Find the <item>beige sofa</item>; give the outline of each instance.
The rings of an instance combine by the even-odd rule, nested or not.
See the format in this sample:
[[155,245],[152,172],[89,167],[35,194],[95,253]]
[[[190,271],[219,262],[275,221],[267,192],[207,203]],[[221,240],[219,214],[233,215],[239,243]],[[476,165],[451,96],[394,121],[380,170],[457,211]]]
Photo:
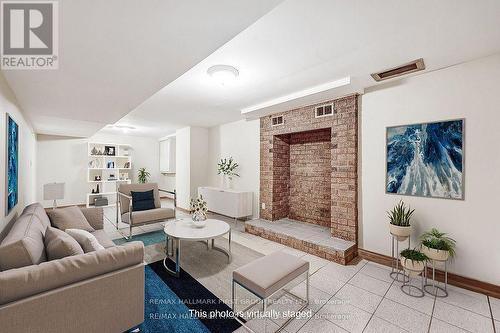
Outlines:
[[25,208],[21,216],[15,221],[7,235],[0,244],[0,332],[28,332],[32,333],[61,332],[123,332],[142,323],[144,319],[144,248],[142,242],[130,242],[118,247],[108,238],[103,229],[103,210],[98,208],[81,209],[88,221],[95,230],[94,235],[105,249],[84,254],[48,261],[43,244],[43,237],[50,220],[40,204],[34,204]]

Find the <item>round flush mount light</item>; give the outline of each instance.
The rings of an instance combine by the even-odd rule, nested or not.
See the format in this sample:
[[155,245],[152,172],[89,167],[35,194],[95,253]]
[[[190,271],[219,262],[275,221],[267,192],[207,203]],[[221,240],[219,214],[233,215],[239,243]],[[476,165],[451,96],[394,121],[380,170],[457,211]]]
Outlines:
[[239,72],[235,67],[228,65],[215,65],[208,68],[207,73],[208,75],[214,79],[214,80],[222,85],[225,85],[230,83],[234,81],[239,76]]

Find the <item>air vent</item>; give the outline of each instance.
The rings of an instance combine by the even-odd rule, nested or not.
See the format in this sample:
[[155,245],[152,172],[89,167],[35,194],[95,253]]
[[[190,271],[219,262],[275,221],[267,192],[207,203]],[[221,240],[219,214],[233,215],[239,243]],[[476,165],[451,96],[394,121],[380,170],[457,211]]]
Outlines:
[[385,80],[404,75],[415,72],[425,69],[425,65],[422,58],[413,61],[409,63],[393,68],[377,73],[371,74],[375,81],[381,81]]
[[276,126],[281,125],[284,123],[283,118],[283,116],[282,115],[278,116],[272,117],[272,126]]
[[322,106],[317,106],[315,109],[315,116],[316,118],[321,117],[329,116],[333,115],[333,103],[329,103],[331,104],[320,105]]

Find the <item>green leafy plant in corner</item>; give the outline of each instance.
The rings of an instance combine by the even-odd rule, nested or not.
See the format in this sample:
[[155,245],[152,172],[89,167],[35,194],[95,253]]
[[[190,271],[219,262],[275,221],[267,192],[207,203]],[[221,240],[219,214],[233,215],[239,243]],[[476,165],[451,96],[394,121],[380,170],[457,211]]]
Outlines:
[[141,183],[147,183],[151,175],[150,174],[146,169],[147,168],[140,168],[138,171],[138,182]]
[[407,207],[405,203],[401,200],[400,201],[391,211],[388,211],[388,215],[390,220],[390,223],[397,226],[401,226],[406,227],[410,226],[410,220],[415,210],[414,209],[412,210],[409,206]]
[[421,240],[421,244],[429,248],[439,250],[448,251],[449,255],[451,258],[455,257],[456,251],[455,253],[456,241],[446,235],[448,234],[441,232],[437,228],[433,228],[429,231],[428,231],[421,235],[420,240]]
[[221,174],[225,175],[229,177],[229,179],[232,179],[232,177],[240,177],[240,176],[235,170],[239,167],[238,163],[234,162],[233,157],[228,157],[230,158],[224,158],[219,161],[218,166],[218,172],[219,176]]
[[416,261],[417,262],[425,262],[429,260],[429,258],[423,253],[415,249],[405,249],[400,252],[401,257],[405,258],[405,263],[407,259],[412,261],[412,262]]

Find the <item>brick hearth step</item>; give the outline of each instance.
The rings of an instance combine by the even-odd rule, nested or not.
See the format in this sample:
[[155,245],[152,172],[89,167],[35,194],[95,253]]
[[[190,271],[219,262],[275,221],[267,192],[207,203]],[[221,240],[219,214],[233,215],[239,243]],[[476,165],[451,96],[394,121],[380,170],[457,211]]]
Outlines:
[[245,222],[245,231],[247,232],[282,244],[344,265],[353,259],[357,254],[357,247],[354,242],[332,237],[330,229],[326,227],[297,221],[286,218],[275,221],[269,221],[260,219],[252,220]]

